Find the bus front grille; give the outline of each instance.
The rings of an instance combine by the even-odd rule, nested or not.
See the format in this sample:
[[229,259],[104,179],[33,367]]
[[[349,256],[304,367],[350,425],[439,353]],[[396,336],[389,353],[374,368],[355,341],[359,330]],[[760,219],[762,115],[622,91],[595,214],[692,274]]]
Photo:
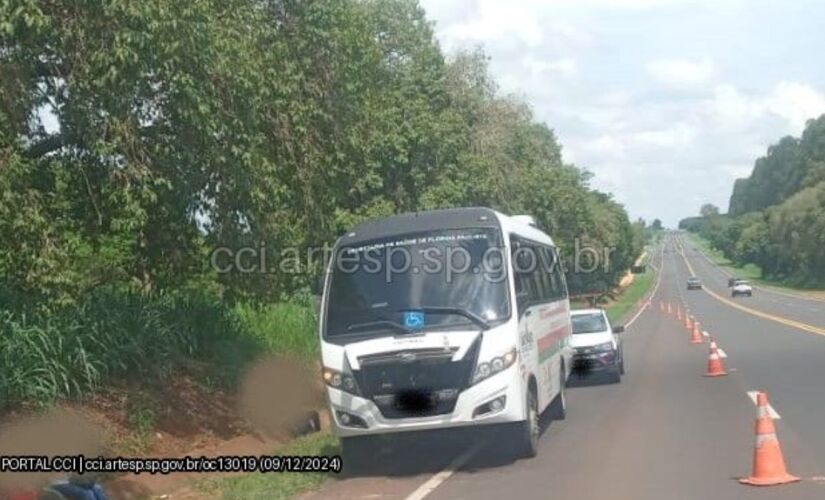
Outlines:
[[373,401],[385,418],[413,418],[449,414],[454,410],[459,395],[468,385],[475,363],[475,352],[468,353],[461,361],[451,361],[456,349],[442,350],[427,349],[393,352],[359,358],[360,369],[353,371],[362,396]]

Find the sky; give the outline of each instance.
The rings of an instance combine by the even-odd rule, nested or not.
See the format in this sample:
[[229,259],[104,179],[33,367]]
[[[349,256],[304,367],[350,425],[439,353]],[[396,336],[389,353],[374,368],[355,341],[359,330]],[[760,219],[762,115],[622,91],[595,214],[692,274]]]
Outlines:
[[447,55],[481,46],[490,57],[490,69],[503,94],[516,94],[532,105],[536,118],[553,128],[562,145],[564,159],[594,173],[592,187],[611,193],[624,204],[633,218],[660,219],[671,228],[682,218],[698,214],[700,205],[711,202],[726,211],[735,178],[749,176],[755,160],[784,135],[799,135],[809,119],[825,113],[825,33],[825,2],[816,0],[420,0]]

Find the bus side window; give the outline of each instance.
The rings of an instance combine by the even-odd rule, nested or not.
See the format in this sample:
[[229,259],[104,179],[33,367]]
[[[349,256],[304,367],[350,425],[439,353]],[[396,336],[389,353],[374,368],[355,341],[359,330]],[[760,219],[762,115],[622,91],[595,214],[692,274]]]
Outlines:
[[568,291],[562,267],[562,263],[557,250],[555,247],[552,251],[552,266],[551,270],[553,279],[554,289],[554,300],[560,300],[568,297]]
[[547,301],[547,296],[549,292],[549,283],[544,274],[541,259],[541,247],[536,245],[529,245],[528,249],[531,264],[528,272],[529,274],[528,282],[532,284],[530,291],[530,300],[531,304],[543,303]]
[[559,300],[566,297],[566,286],[562,275],[557,253],[554,248],[527,242],[511,235],[512,248],[511,257],[519,313],[523,312],[528,306]]
[[520,271],[520,267],[519,256],[522,251],[522,244],[520,239],[510,234],[511,242],[511,265],[516,295],[517,309],[520,316],[528,305],[530,298],[530,294],[528,286],[529,277]]
[[542,284],[541,302],[548,302],[553,300],[553,287],[552,276],[550,272],[550,265],[552,261],[550,256],[549,249],[543,246],[536,246],[535,248],[537,259],[537,265],[536,272],[537,278]]

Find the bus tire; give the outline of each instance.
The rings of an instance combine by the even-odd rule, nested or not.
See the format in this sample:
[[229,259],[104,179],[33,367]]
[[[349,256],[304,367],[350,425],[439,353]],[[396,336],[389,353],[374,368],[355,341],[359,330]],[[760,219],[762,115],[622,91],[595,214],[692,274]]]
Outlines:
[[352,472],[360,470],[376,452],[376,441],[375,436],[356,436],[352,437],[344,437],[340,438],[341,455],[343,464]]
[[532,458],[536,456],[538,452],[538,442],[540,434],[540,421],[538,407],[538,400],[535,387],[531,384],[527,391],[526,398],[526,417],[525,421],[519,423],[516,430],[517,455],[521,458]]
[[566,417],[566,397],[565,395],[566,387],[565,372],[563,364],[560,370],[560,388],[559,392],[548,407],[548,416],[553,420],[564,420]]

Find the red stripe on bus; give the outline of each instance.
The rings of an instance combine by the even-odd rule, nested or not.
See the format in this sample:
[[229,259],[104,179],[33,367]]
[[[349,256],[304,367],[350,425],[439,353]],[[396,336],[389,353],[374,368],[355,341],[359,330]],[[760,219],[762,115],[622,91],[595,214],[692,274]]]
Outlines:
[[540,352],[553,347],[557,342],[567,334],[568,330],[568,324],[564,324],[551,331],[544,336],[543,336],[538,339],[538,348]]

